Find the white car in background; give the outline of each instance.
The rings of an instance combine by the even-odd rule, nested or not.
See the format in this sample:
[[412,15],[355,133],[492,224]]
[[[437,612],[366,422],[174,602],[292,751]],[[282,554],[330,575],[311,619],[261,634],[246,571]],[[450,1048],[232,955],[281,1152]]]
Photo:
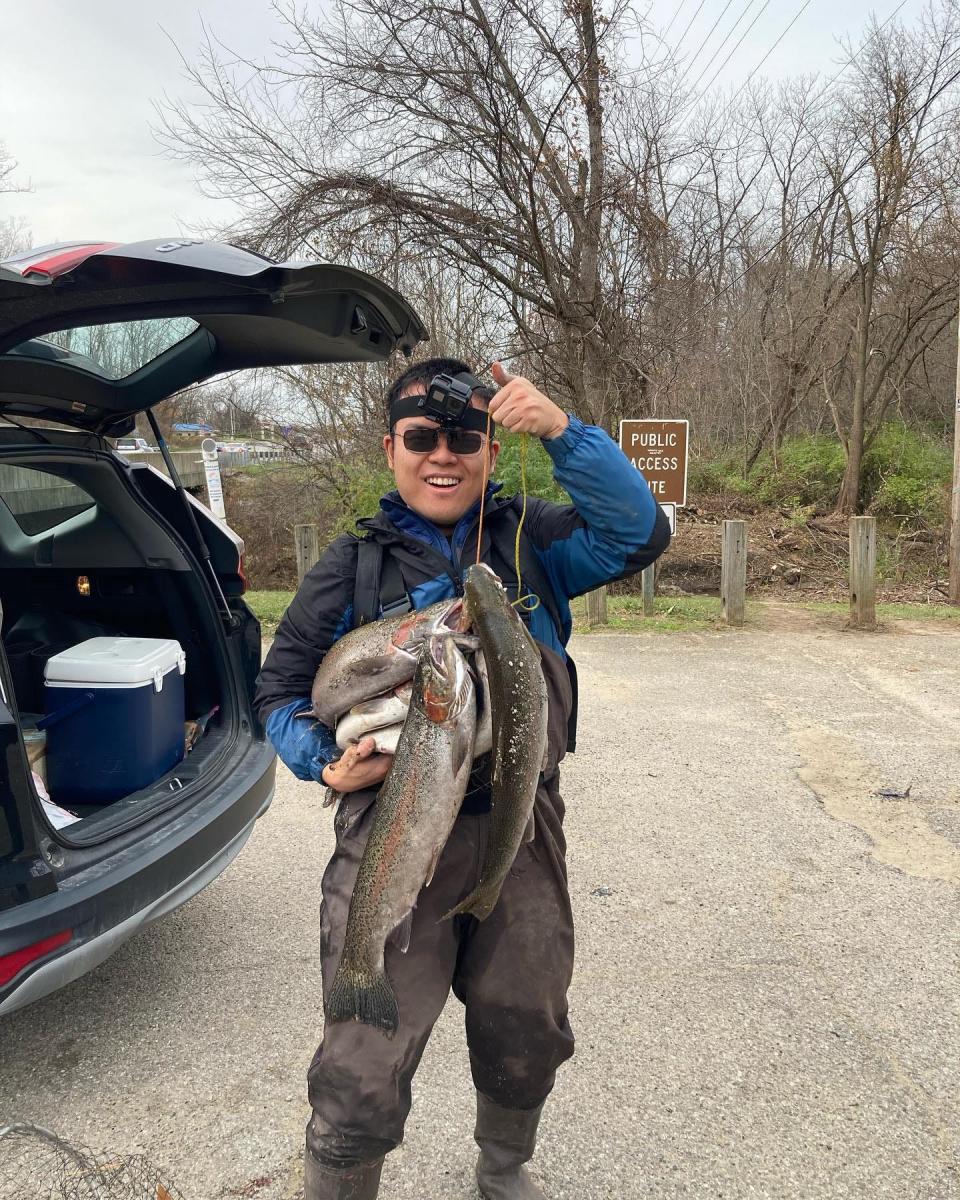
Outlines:
[[116,447],[117,451],[123,454],[152,453],[158,453],[157,447],[151,446],[144,438],[134,437],[130,438],[122,438],[117,441]]

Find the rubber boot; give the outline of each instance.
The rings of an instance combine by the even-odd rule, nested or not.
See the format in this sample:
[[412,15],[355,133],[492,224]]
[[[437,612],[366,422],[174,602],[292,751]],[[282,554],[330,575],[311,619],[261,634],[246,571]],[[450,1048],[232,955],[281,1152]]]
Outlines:
[[536,1136],[543,1105],[531,1110],[503,1109],[478,1092],[475,1137],[480,1149],[476,1172],[479,1189],[485,1200],[546,1200],[545,1194],[533,1181],[524,1165],[533,1155],[536,1143]]
[[305,1153],[304,1166],[304,1200],[376,1200],[384,1160],[343,1168],[333,1168],[322,1165],[308,1148]]

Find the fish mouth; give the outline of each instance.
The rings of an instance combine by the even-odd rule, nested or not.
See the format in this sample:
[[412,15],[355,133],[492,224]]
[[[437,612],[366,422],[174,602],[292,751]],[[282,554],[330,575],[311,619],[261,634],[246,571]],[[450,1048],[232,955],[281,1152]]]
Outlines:
[[435,723],[444,723],[456,718],[465,706],[468,688],[472,683],[465,659],[457,647],[454,637],[449,634],[433,634],[429,640],[428,649],[430,669],[423,691],[423,708],[428,718]]
[[452,602],[450,607],[438,623],[440,632],[448,631],[456,633],[465,632],[469,629],[469,621],[466,615],[464,602],[462,598],[458,598]]

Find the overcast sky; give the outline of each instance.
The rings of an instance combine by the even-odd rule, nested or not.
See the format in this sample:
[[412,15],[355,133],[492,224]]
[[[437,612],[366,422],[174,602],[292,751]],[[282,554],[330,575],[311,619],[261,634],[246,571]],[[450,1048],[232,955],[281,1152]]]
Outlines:
[[[4,62],[0,77],[0,140],[18,163],[17,180],[31,191],[0,197],[0,219],[19,218],[29,227],[32,245],[85,238],[120,241],[169,236],[193,223],[214,221],[229,214],[228,207],[201,196],[188,168],[163,156],[152,135],[153,103],[167,95],[190,96],[178,50],[191,61],[202,38],[203,24],[244,56],[266,57],[281,28],[267,0],[164,0],[163,5],[142,5],[126,0],[26,0],[3,5]],[[900,0],[810,0],[803,12],[801,0],[703,0],[651,0],[651,18],[683,58],[697,58],[687,68],[693,83],[716,54],[699,87],[705,86],[745,31],[749,31],[717,83],[738,84],[751,72],[799,12],[799,18],[761,70],[768,77],[815,69],[832,76],[841,58],[837,40],[849,34],[856,45],[871,10],[883,21],[896,9]],[[899,17],[912,22],[921,11],[923,0],[906,0]],[[744,17],[722,50],[720,45],[741,13]]]

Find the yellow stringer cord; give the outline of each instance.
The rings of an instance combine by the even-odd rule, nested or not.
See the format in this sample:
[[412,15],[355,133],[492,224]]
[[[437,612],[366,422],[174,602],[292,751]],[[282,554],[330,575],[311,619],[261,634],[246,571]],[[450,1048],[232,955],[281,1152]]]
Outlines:
[[[520,564],[520,540],[527,507],[527,492],[526,469],[529,435],[524,432],[520,432],[520,463],[522,507],[515,540],[515,571],[517,579],[517,599],[512,603],[528,612],[534,611],[540,604],[539,598],[532,594],[523,594]],[[489,478],[489,445],[491,436],[492,418],[488,409],[486,434],[487,442],[477,542],[477,554],[476,561],[479,565],[481,552],[483,524],[487,487]]]
[[532,594],[523,594],[520,566],[520,539],[526,513],[527,499],[526,465],[528,450],[529,435],[521,431],[520,438],[520,464],[522,508],[515,539],[515,569],[517,580],[517,600],[513,603],[528,612],[534,611],[540,604],[539,598]]

